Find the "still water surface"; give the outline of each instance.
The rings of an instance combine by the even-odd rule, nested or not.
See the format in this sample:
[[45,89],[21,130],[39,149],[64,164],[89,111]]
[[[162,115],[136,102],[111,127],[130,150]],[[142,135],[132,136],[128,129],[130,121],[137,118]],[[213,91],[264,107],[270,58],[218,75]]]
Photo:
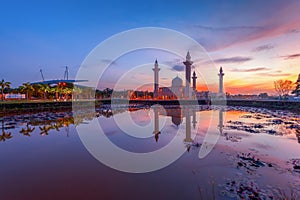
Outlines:
[[[299,115],[288,112],[273,111],[262,109],[235,107],[203,107],[199,106],[185,107],[175,107],[129,108],[121,106],[113,111],[108,107],[98,108],[96,113],[91,113],[74,119],[71,112],[41,113],[7,116],[0,118],[2,125],[0,139],[0,199],[8,200],[21,199],[149,199],[254,199],[270,199],[282,196],[282,191],[289,195],[293,192],[300,197],[297,193],[300,185],[300,138],[300,120]],[[179,137],[181,142],[176,145],[185,151],[176,161],[161,169],[153,172],[136,174],[122,172],[111,168],[98,161],[86,148],[82,142],[76,128],[81,127],[88,127],[91,122],[97,120],[108,139],[114,144],[120,148],[130,152],[143,153],[156,151],[171,143],[175,137]],[[199,158],[199,153],[208,132],[217,135],[218,139],[210,152],[203,158]],[[145,127],[149,131],[139,132],[137,127]],[[93,131],[87,128],[89,134],[97,134],[97,130]],[[101,145],[101,140],[94,144]]]

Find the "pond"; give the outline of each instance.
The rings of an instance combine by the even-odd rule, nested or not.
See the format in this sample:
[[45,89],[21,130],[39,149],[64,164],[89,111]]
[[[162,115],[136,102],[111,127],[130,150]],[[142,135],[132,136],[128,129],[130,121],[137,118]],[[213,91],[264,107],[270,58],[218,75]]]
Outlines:
[[276,199],[285,197],[299,199],[300,175],[300,115],[286,111],[274,111],[265,109],[241,107],[195,106],[126,106],[119,105],[114,107],[103,106],[92,112],[43,112],[1,117],[0,154],[1,169],[0,174],[0,199],[143,199]]

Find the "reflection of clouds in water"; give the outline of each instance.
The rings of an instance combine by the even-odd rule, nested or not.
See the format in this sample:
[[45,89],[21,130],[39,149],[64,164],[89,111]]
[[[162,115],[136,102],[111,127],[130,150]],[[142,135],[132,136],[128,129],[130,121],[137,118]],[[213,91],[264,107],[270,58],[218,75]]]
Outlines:
[[151,124],[151,117],[149,111],[150,110],[146,110],[140,109],[142,110],[139,110],[135,112],[131,112],[130,115],[132,119],[133,122],[140,126],[145,126],[149,124],[150,122]]
[[266,144],[258,143],[252,143],[251,146],[256,147],[260,149],[262,149],[269,150],[275,148],[271,146]]

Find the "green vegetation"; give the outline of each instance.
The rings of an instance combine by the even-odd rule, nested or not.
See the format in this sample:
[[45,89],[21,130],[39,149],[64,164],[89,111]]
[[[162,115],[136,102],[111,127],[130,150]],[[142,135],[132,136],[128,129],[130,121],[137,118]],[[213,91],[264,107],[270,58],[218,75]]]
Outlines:
[[31,84],[28,82],[24,83],[20,86],[19,87],[14,89],[10,89],[10,82],[7,82],[2,79],[0,83],[1,90],[2,94],[2,101],[4,101],[5,100],[4,95],[5,93],[20,94],[25,94],[25,99],[27,100],[19,99],[15,99],[17,100],[10,99],[10,101],[5,101],[8,102],[13,102],[20,101],[24,103],[25,102],[29,102],[33,100],[36,101],[45,101],[43,102],[52,101],[67,101],[71,99],[72,99],[72,95],[74,92],[77,96],[84,91],[84,89],[74,86],[74,84],[70,83],[64,83],[64,82],[57,84],[53,85],[45,84]]
[[3,102],[4,100],[4,93],[5,89],[9,89],[11,84],[12,83],[5,81],[3,78],[0,82],[1,92],[1,97]]
[[26,99],[29,100],[31,99],[31,96],[34,91],[34,89],[32,85],[28,82],[26,83],[22,83],[24,84],[17,89],[21,92],[19,93],[25,93],[26,95]]

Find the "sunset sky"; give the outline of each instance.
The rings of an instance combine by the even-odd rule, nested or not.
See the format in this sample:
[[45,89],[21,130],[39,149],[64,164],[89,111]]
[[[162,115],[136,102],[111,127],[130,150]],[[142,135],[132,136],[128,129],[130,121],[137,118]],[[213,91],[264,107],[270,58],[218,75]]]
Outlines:
[[[0,33],[0,62],[1,66],[0,77],[12,82],[12,86],[16,87],[27,81],[37,81],[41,79],[39,71],[42,68],[46,79],[57,79],[63,77],[64,66],[68,66],[70,70],[70,77],[74,78],[81,64],[87,55],[101,42],[115,34],[130,29],[144,27],[160,27],[172,29],[183,33],[194,39],[205,48],[216,67],[222,66],[225,73],[224,81],[226,91],[233,94],[242,93],[246,94],[266,92],[274,94],[273,81],[279,79],[288,79],[295,82],[300,72],[300,1],[279,0],[269,1],[202,1],[198,0],[182,1],[177,0],[167,1],[115,1],[110,1],[68,1],[11,1],[1,2],[0,11],[0,20],[1,24]],[[153,63],[156,58],[162,66],[161,75],[162,83],[169,85],[173,76],[185,77],[182,68],[181,59],[163,52],[147,50],[142,52],[135,52],[119,58],[115,63],[114,74],[122,73],[131,69],[133,65],[145,63]],[[150,66],[135,76],[148,81],[153,79],[153,73]],[[207,66],[207,60],[195,62],[195,68],[198,73]],[[109,85],[112,75],[108,74],[104,80]],[[134,82],[129,82],[123,89],[133,87]],[[203,84],[199,78],[198,90],[203,88]]]

